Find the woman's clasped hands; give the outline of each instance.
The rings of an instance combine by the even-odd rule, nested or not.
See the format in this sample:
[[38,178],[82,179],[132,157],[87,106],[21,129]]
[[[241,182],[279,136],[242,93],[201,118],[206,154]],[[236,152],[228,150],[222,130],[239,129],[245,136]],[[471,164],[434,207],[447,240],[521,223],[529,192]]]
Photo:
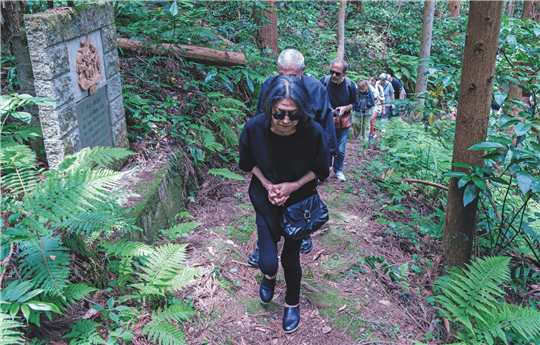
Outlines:
[[278,184],[269,184],[266,189],[268,190],[268,197],[270,202],[274,205],[281,206],[285,204],[289,197],[291,193],[298,189],[296,183],[290,182],[286,182]]

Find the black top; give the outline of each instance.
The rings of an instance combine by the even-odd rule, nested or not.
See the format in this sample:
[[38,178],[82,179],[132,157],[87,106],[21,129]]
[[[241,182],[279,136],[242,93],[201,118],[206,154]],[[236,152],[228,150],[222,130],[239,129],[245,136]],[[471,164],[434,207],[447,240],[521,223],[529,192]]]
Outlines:
[[[279,136],[270,131],[270,120],[262,116],[255,116],[246,123],[240,138],[239,150],[240,154],[239,161],[239,168],[249,173],[256,165],[268,180],[274,184],[297,181],[307,173],[312,170],[320,181],[327,178],[329,174],[330,159],[326,137],[320,125],[316,121],[311,121],[303,125],[299,125],[295,133],[289,136]],[[270,228],[275,239],[279,240],[282,230],[280,223],[283,211],[283,207],[272,205],[268,199],[268,193],[258,178],[253,174],[249,189],[249,196],[257,214],[257,225],[266,225]],[[312,180],[291,194],[284,207],[287,207],[307,198],[315,193],[315,180]],[[259,219],[263,220],[265,224],[259,224]]]
[[[337,153],[337,147],[335,134],[335,130],[331,108],[326,89],[317,79],[304,75],[302,75],[301,79],[304,83],[307,89],[313,109],[315,113],[315,119],[322,127],[327,137],[330,155],[335,157]],[[271,82],[277,76],[273,76],[264,81],[258,101],[256,114],[262,114],[262,103],[265,94]]]
[[[358,106],[357,89],[355,85],[350,81],[346,82],[347,77],[346,76],[340,84],[336,84],[331,81],[327,84],[326,88],[330,102],[331,106],[335,109],[337,107],[352,104],[354,110],[359,112]],[[321,83],[325,79],[321,79]]]
[[400,94],[403,89],[403,86],[401,82],[398,78],[394,77],[392,77],[392,81],[391,83],[395,91],[394,95],[395,100],[399,100],[400,98]]

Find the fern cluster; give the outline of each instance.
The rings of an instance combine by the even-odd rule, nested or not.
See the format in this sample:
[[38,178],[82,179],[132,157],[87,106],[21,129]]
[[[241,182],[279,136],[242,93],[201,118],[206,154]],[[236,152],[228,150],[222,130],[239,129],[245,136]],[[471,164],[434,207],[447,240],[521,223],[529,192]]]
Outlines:
[[468,270],[453,268],[449,276],[444,276],[438,279],[435,286],[438,291],[437,299],[441,306],[439,309],[447,319],[455,325],[459,325],[455,338],[467,344],[495,344],[498,338],[508,345],[508,335],[511,331],[524,340],[529,341],[536,339],[540,336],[540,312],[529,307],[510,305],[502,299],[504,291],[501,286],[504,281],[509,279],[510,275],[509,265],[510,257],[487,257],[484,259],[480,259],[471,265],[467,265]]

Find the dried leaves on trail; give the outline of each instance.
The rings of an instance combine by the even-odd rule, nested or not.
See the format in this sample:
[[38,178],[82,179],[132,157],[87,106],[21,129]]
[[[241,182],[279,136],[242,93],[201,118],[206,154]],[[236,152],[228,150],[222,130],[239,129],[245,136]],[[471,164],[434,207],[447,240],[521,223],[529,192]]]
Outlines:
[[[267,344],[375,344],[379,343],[406,344],[412,339],[427,341],[421,337],[427,332],[437,334],[439,325],[433,321],[435,312],[425,298],[431,296],[431,286],[436,277],[440,259],[438,242],[430,238],[418,236],[417,240],[422,246],[415,245],[408,239],[393,235],[390,228],[376,220],[383,213],[387,219],[407,223],[413,219],[407,214],[411,206],[425,214],[433,212],[432,205],[418,200],[403,200],[402,205],[407,211],[396,213],[387,211],[388,202],[366,171],[370,160],[378,153],[373,146],[363,150],[360,140],[349,140],[345,164],[346,182],[338,182],[333,175],[319,186],[319,193],[330,209],[331,219],[322,229],[312,235],[314,247],[309,254],[301,255],[303,274],[300,308],[301,312],[301,323],[297,332],[285,335],[281,328],[284,298],[286,288],[282,269],[279,270],[274,301],[265,307],[258,300],[258,288],[262,275],[258,269],[247,264],[247,259],[255,247],[256,236],[253,210],[248,197],[249,174],[236,171],[245,177],[245,181],[226,181],[210,176],[200,188],[196,201],[189,205],[188,212],[194,216],[193,220],[204,224],[186,239],[190,242],[190,263],[205,269],[207,273],[194,285],[183,292],[184,297],[190,296],[199,312],[193,323],[185,328],[189,344]],[[412,261],[412,255],[430,261],[432,267],[424,267],[421,272],[409,271],[407,277],[397,282],[385,274],[381,265],[370,266],[365,257],[384,257],[384,263],[396,267]]]

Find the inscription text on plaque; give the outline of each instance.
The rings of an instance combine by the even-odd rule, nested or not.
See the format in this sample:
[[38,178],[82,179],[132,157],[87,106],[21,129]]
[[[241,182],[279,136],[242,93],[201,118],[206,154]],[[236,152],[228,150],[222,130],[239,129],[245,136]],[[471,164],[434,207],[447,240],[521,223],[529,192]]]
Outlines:
[[113,146],[109,114],[109,110],[107,98],[107,88],[103,87],[76,106],[77,117],[78,119],[81,142],[82,148],[100,146]]

